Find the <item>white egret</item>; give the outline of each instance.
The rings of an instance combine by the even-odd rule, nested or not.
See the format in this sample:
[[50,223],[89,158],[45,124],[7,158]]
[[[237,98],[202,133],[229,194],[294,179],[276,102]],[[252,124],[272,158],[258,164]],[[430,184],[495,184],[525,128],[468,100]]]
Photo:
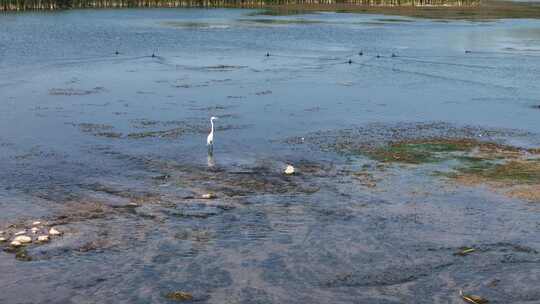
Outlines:
[[214,120],[216,120],[219,118],[212,116],[210,119],[211,126],[211,130],[210,133],[207,138],[207,146],[210,148],[208,149],[213,149],[214,135]]

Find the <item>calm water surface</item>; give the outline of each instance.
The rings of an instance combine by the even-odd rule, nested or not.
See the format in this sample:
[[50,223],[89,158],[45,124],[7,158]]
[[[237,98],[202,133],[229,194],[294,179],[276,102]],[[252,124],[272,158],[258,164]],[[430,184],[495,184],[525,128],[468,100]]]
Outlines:
[[[504,140],[521,146],[539,146],[540,120],[540,20],[512,20],[485,22],[439,21],[372,15],[327,13],[273,17],[254,15],[251,10],[149,9],[88,10],[0,15],[0,230],[10,230],[38,220],[56,225],[65,235],[47,244],[27,248],[32,261],[17,261],[12,253],[0,252],[0,303],[167,303],[166,293],[178,290],[192,293],[196,302],[213,303],[462,303],[457,292],[462,289],[487,296],[494,303],[540,303],[540,227],[539,206],[497,195],[485,189],[452,187],[419,169],[387,168],[376,188],[357,184],[349,172],[376,164],[362,157],[348,157],[302,145],[291,145],[287,139],[307,136],[319,131],[363,128],[367,134],[388,136],[388,126],[404,127],[430,122],[443,123],[442,131],[456,132],[472,125],[479,135],[486,130],[518,130]],[[208,158],[205,144],[209,116],[219,116],[213,158]],[[452,255],[461,245],[482,248],[482,254],[465,258]],[[280,173],[287,163],[295,163],[301,174],[286,178]],[[217,193],[214,200],[199,199],[201,193]]]

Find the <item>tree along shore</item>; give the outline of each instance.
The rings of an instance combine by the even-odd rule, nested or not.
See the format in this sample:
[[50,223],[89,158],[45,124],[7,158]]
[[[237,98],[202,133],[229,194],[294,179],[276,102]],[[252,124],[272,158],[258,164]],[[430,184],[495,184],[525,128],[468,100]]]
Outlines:
[[480,0],[0,0],[0,11],[48,10],[91,8],[127,8],[150,7],[160,8],[161,7],[171,8],[180,7],[227,7],[250,8],[256,8],[272,6],[293,5],[349,5],[363,7],[475,7],[480,5]]

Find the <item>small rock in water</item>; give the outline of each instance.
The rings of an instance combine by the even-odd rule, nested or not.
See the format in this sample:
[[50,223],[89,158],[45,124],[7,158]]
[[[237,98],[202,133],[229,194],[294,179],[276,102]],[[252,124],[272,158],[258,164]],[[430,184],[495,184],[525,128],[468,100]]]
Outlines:
[[18,247],[22,245],[19,241],[13,241],[9,244],[14,247]]
[[287,166],[284,172],[287,175],[291,175],[295,173],[295,168],[291,165],[287,165]]
[[32,233],[36,234],[39,230],[37,227],[34,227],[31,229]]
[[32,226],[36,226],[41,224],[41,222],[39,221],[34,221],[32,224]]
[[17,236],[25,234],[27,232],[24,230],[22,231],[17,232],[13,235]]
[[8,240],[7,239],[3,237],[0,237],[0,242],[4,242]]
[[22,244],[26,243],[30,243],[32,242],[32,238],[28,236],[24,235],[19,235],[13,239],[14,242],[18,242]]
[[216,198],[216,195],[211,193],[205,193],[207,194],[203,194],[201,197],[201,198],[206,199],[212,199]]
[[61,232],[55,229],[56,228],[52,228],[49,230],[49,234],[52,236],[56,236],[61,235]]
[[37,239],[38,241],[39,242],[48,242],[49,240],[49,236],[47,235],[40,235],[40,237],[39,235]]

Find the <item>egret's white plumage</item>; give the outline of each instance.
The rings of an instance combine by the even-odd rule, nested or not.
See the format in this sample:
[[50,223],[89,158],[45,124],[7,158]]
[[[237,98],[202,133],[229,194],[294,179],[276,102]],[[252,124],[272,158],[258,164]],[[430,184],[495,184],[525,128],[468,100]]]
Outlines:
[[212,116],[210,119],[211,127],[211,131],[207,138],[207,145],[209,146],[213,146],[214,138],[214,120],[219,119],[216,117]]

